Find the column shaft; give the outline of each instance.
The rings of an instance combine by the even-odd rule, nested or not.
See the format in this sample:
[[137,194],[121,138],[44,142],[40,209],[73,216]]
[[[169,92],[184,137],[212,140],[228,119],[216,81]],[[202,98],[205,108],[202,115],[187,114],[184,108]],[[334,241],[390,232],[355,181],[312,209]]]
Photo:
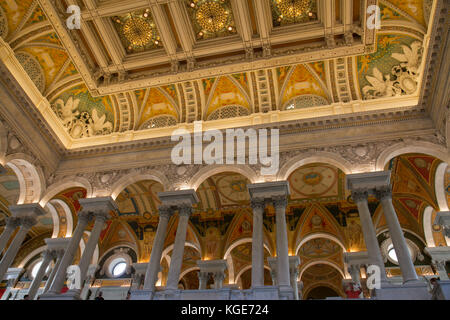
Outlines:
[[183,260],[185,242],[186,240],[187,228],[190,214],[192,209],[189,205],[185,207],[181,207],[179,211],[179,219],[173,252],[171,257],[171,261],[168,276],[167,282],[166,289],[172,289],[174,290],[178,288],[179,277]]
[[107,213],[102,213],[94,215],[96,218],[95,223],[84,251],[79,263],[80,273],[81,279],[80,279],[82,287],[87,273],[91,261],[92,261],[93,254],[97,245],[102,231],[107,219]]
[[36,224],[36,220],[33,218],[26,217],[28,218],[23,218],[21,226],[18,232],[0,262],[0,279],[3,279],[8,269],[11,265],[19,250],[28,232],[33,225]]
[[91,215],[87,213],[81,212],[78,216],[78,223],[73,235],[67,247],[58,269],[53,281],[49,290],[50,293],[59,294],[63,288],[66,276],[67,269],[73,261],[75,255],[79,245],[81,239],[85,229],[87,225],[91,218]]
[[6,246],[11,236],[14,231],[18,226],[18,219],[13,217],[9,217],[7,220],[7,224],[6,224],[5,228],[0,237],[0,254],[2,253]]
[[391,238],[401,271],[404,283],[410,281],[417,281],[418,277],[413,264],[407,244],[396,213],[392,203],[392,194],[389,186],[377,191],[377,196],[381,201],[381,202]]
[[276,235],[277,257],[277,285],[282,286],[290,286],[289,258],[288,247],[288,241],[285,210],[286,212],[287,201],[285,197],[280,197],[274,200],[274,204],[276,212]]
[[375,230],[368,205],[368,195],[367,191],[358,190],[353,192],[352,193],[352,197],[358,208],[359,215],[365,243],[367,249],[368,257],[369,264],[373,265],[377,265],[380,269],[381,282],[387,282],[386,273],[383,260],[381,255],[381,251],[377,239]]
[[39,269],[34,279],[33,280],[28,293],[30,300],[34,299],[38,291],[43,278],[44,278],[47,269],[52,259],[52,255],[50,251],[47,250],[44,254],[43,260]]
[[56,262],[46,282],[44,289],[44,293],[46,293],[49,289],[50,288],[53,281],[60,265],[64,252],[64,250],[59,250],[57,253],[57,257]]
[[253,200],[251,205],[253,209],[253,221],[252,244],[252,274],[251,279],[252,283],[252,287],[264,286],[264,256],[263,233],[263,217],[265,205],[264,204],[264,200]]
[[154,290],[156,282],[158,278],[158,273],[160,270],[160,266],[161,258],[164,246],[164,242],[166,237],[167,228],[169,219],[172,214],[172,210],[168,207],[161,206],[159,209],[159,221],[153,245],[150,260],[146,271],[144,283],[144,290]]

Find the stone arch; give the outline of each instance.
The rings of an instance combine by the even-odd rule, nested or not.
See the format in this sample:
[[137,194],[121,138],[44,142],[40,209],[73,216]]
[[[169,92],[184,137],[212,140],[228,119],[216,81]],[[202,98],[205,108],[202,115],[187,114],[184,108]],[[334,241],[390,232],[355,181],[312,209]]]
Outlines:
[[[171,250],[173,250],[174,246],[174,244],[171,244],[164,249],[161,256],[161,261],[165,258],[169,266],[170,266],[170,262],[171,260],[169,256],[168,255]],[[186,241],[185,243],[185,247],[191,247],[198,251],[200,257],[202,256],[201,253],[201,248],[200,248],[193,243],[191,242]]]
[[144,172],[135,172],[124,176],[114,183],[112,187],[111,194],[112,199],[116,199],[121,192],[128,186],[134,183],[145,180],[153,180],[161,183],[163,187],[166,191],[170,190],[170,183],[166,176],[155,170],[152,170]]
[[17,204],[34,203],[38,203],[45,188],[45,179],[41,168],[34,165],[35,159],[25,154],[18,153],[9,155],[5,159],[6,166],[10,167],[15,173],[19,181],[20,191],[19,199]]
[[343,250],[343,252],[347,252],[347,251],[344,244],[336,237],[330,234],[324,233],[313,233],[315,234],[310,234],[304,238],[296,245],[295,254],[296,255],[298,255],[298,253],[302,245],[311,240],[319,238],[324,238],[333,241],[339,245]]
[[309,268],[315,265],[319,264],[323,264],[328,265],[336,269],[342,276],[344,280],[346,277],[343,270],[336,264],[330,261],[322,260],[317,260],[315,261],[311,261],[302,267],[298,277],[298,281],[300,281],[304,272]]
[[1,165],[5,165],[6,163],[6,158],[5,160],[7,150],[8,148],[8,139],[7,134],[8,134],[7,130],[1,120],[0,123],[0,163]]
[[425,154],[433,156],[443,161],[448,163],[450,158],[448,150],[445,147],[428,142],[418,141],[414,141],[414,143],[406,142],[405,141],[396,144],[385,149],[378,157],[376,161],[376,171],[383,171],[387,163],[392,159],[402,154],[415,153]]
[[259,182],[259,177],[253,169],[247,165],[208,165],[203,168],[196,173],[189,181],[186,186],[186,188],[191,189],[197,190],[200,185],[208,178],[216,174],[224,172],[232,172],[240,174],[246,177],[251,183],[255,183]]
[[[240,270],[240,271],[237,276],[236,275],[235,282],[233,283],[238,283],[239,279],[244,273],[245,272],[253,267],[251,266],[253,265],[249,265],[247,266],[246,266]],[[265,265],[264,264],[264,269],[268,270],[270,272],[271,270],[269,266]]]
[[57,212],[55,208],[51,203],[47,203],[46,207],[45,208],[50,214],[52,218],[53,223],[53,227],[52,238],[57,238],[59,234],[60,226],[59,227],[60,221],[60,220]]
[[445,174],[448,168],[448,164],[445,162],[439,164],[436,170],[435,177],[435,193],[437,201],[439,208],[440,211],[450,211],[448,204],[446,195],[444,191],[445,185],[444,187],[445,181],[444,182],[445,177]]
[[[72,234],[74,227],[72,212],[67,203],[59,199],[53,199],[48,202],[46,206],[50,205],[53,206],[53,203],[58,204],[63,208],[65,214],[66,222],[66,233],[64,237],[68,238],[72,236]],[[59,217],[58,220],[59,222]],[[59,230],[59,225],[58,228]]]
[[28,254],[20,263],[17,267],[18,268],[23,268],[31,259],[45,251],[47,247],[46,245],[45,245],[38,248],[37,248]]
[[288,179],[292,172],[299,168],[308,164],[317,163],[321,163],[333,165],[341,170],[346,174],[352,174],[352,166],[350,162],[339,156],[333,153],[327,152],[318,152],[313,154],[302,154],[294,157],[287,161],[279,171],[277,177],[277,181],[284,181]]
[[80,177],[71,177],[57,182],[49,186],[46,191],[45,194],[40,201],[41,206],[45,207],[48,201],[50,201],[53,197],[62,192],[68,189],[76,187],[80,187],[86,190],[86,198],[91,198],[93,195],[93,189],[91,183],[87,179]]
[[181,272],[179,277],[179,281],[181,281],[182,280],[184,276],[193,271],[199,270],[198,271],[201,269],[198,267],[192,267],[190,268],[189,268]]
[[[234,273],[234,267],[231,255],[232,250],[237,247],[243,244],[247,243],[252,242],[252,238],[241,238],[232,243],[226,250],[223,259],[227,261],[227,266],[229,278],[229,283],[236,283],[237,279],[237,277],[235,280]],[[269,254],[272,255],[272,253],[269,246],[265,243],[263,243],[264,248],[268,250]]]
[[432,228],[431,216],[432,216],[433,209],[431,206],[427,206],[424,211],[423,218],[423,226],[425,238],[426,243],[427,247],[435,247],[435,242],[433,237]]
[[334,284],[326,282],[319,282],[312,285],[303,293],[303,297],[307,297],[312,290],[319,287],[327,287],[331,289],[341,296],[341,297],[345,298],[345,296],[343,294],[342,289],[335,286]]

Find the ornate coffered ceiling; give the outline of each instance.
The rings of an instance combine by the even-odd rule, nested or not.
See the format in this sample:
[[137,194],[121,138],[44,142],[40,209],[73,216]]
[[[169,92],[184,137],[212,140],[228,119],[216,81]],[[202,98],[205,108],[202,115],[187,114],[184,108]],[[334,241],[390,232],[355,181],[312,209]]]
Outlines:
[[[6,50],[1,59],[44,116],[49,125],[67,149],[167,136],[177,127],[192,129],[192,121],[204,121],[204,128],[224,128],[303,119],[365,111],[414,106],[418,104],[424,67],[424,59],[431,30],[429,26],[435,4],[430,0],[342,0],[338,1],[310,0],[196,0],[78,1],[26,0],[22,1],[0,1],[0,30],[2,50]],[[72,4],[80,5],[82,21],[81,30],[70,30],[66,28],[67,7]],[[367,6],[378,4],[381,10],[381,30],[367,29]]]

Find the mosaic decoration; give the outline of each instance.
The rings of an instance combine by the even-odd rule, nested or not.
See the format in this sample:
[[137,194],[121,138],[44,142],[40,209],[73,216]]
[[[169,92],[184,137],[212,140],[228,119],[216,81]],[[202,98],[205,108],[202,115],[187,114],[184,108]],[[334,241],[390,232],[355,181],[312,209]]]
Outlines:
[[420,24],[424,26],[426,26],[424,6],[428,5],[428,1],[420,0],[390,0],[386,1],[388,2],[395,6],[399,9],[406,13],[407,15],[416,21]]
[[164,191],[163,186],[158,182],[150,180],[140,181],[129,186],[120,193],[116,200],[119,210],[119,216],[123,216],[128,217],[137,216],[149,221],[152,220],[152,217],[158,215],[158,207],[161,203],[156,194]]
[[154,49],[162,48],[162,43],[151,13],[149,8],[144,10],[137,11],[121,16],[116,16],[111,18],[121,41],[128,54],[146,51]]
[[77,139],[85,137],[90,137],[98,135],[104,135],[112,133],[114,120],[113,117],[112,104],[108,96],[96,98],[92,97],[87,89],[84,85],[79,85],[59,95],[52,104],[52,108],[61,120],[64,126],[71,136]]
[[[177,114],[176,108],[171,100],[158,88],[151,88],[141,114],[141,117],[138,124],[139,128],[143,129],[147,129],[164,126],[165,125],[176,125],[178,117],[178,112]],[[149,122],[149,120],[153,118],[159,116],[170,116],[173,120],[167,119],[164,124],[158,125],[158,122]]]
[[[58,74],[61,69],[67,61],[68,57],[67,53],[63,50],[48,47],[40,45],[41,46],[36,46],[24,48],[21,52],[25,52],[33,56],[39,63],[43,71],[45,78],[45,87],[48,87],[53,81]],[[30,75],[30,73],[26,72]],[[46,39],[52,39],[51,38]]]
[[377,38],[378,49],[376,53],[369,55],[359,56],[358,61],[359,79],[360,85],[364,99],[371,99],[414,94],[417,90],[420,73],[420,66],[422,58],[422,43],[410,37],[399,35],[379,35]]
[[33,0],[0,0],[0,4],[8,20],[8,29],[10,34],[16,31],[17,28],[25,16],[30,7],[32,6]]
[[291,200],[301,200],[306,201],[309,199],[336,200],[345,198],[343,184],[344,175],[340,169],[324,164],[310,164],[302,167],[294,171],[288,178],[291,190]]
[[45,78],[44,71],[39,63],[35,57],[31,54],[27,52],[17,52],[16,57],[24,69],[38,89],[41,93],[45,90],[46,82]]
[[233,35],[237,33],[233,16],[231,5],[229,0],[185,0],[187,10],[192,22],[197,40],[210,39]]
[[271,0],[272,15],[273,21],[275,27],[299,23],[304,23],[313,21],[317,20],[317,1],[313,0]]
[[208,118],[213,112],[222,107],[233,105],[242,106],[248,110],[251,107],[245,93],[228,77],[220,77],[217,82],[214,91],[208,101],[209,101],[207,115]]
[[5,38],[8,34],[8,22],[5,13],[0,5],[0,37]]
[[315,95],[327,99],[327,96],[320,84],[304,65],[297,65],[294,71],[290,74],[289,79],[283,88],[282,93],[282,105],[285,106],[287,102],[296,97],[302,95]]
[[38,5],[30,17],[25,24],[23,28],[25,28],[33,25],[40,22],[46,21],[47,19],[44,12],[43,11],[39,5]]
[[299,255],[311,259],[321,259],[342,252],[342,248],[335,242],[328,239],[321,238],[317,238],[307,242],[301,247],[299,251]]

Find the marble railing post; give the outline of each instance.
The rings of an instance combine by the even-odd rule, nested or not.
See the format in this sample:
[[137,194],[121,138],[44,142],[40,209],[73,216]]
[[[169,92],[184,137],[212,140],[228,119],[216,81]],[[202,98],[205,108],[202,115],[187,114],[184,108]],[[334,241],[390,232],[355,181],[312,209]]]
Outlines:
[[223,282],[225,278],[225,273],[222,271],[216,271],[213,276],[214,280],[214,288],[217,289],[221,289],[223,286]]
[[89,265],[86,276],[84,281],[84,285],[81,291],[80,295],[80,299],[82,300],[86,300],[89,292],[90,286],[91,288],[92,283],[95,278],[95,272],[98,270],[99,266],[95,264],[90,264],[92,265]]
[[264,286],[264,256],[263,233],[263,217],[265,206],[264,199],[260,199],[256,198],[251,200],[251,206],[253,210],[253,220],[252,243],[252,275],[251,277],[252,287]]
[[298,281],[299,271],[298,267],[300,264],[300,258],[297,256],[290,256],[289,259],[289,267],[290,273],[291,287],[293,288],[294,292],[294,298],[295,300],[299,300],[299,295],[298,290],[299,292],[298,285]]
[[44,293],[46,293],[49,289],[53,281],[61,262],[65,251],[64,249],[58,249],[60,250],[55,250],[54,254],[54,258],[56,258],[56,261],[50,274],[46,282],[44,289]]
[[10,295],[11,291],[15,286],[18,281],[24,270],[23,268],[9,268],[7,272],[4,277],[4,280],[7,280],[7,287],[0,300],[9,300]]
[[53,256],[52,252],[48,249],[43,253],[43,260],[39,269],[35,277],[32,282],[29,290],[28,293],[30,300],[34,300],[34,299],[47,270],[48,267],[53,258]]
[[179,208],[179,218],[176,235],[173,252],[171,258],[167,282],[166,289],[170,290],[174,290],[178,289],[178,285],[181,268],[183,260],[184,250],[187,233],[187,230],[189,218],[192,212],[192,205],[180,205]]
[[50,288],[48,291],[49,294],[60,294],[65,282],[66,277],[67,269],[73,261],[75,255],[79,245],[81,239],[85,229],[88,224],[92,218],[92,213],[85,211],[81,211],[78,215],[78,222],[72,237],[66,249],[63,257]]
[[7,220],[5,228],[2,233],[0,237],[0,255],[4,250],[7,244],[9,239],[10,239],[12,234],[20,224],[20,219],[19,219],[15,217],[8,217]]
[[387,283],[387,278],[384,263],[373,223],[368,205],[368,191],[363,189],[358,189],[356,190],[352,190],[352,197],[358,208],[359,215],[364,238],[367,250],[368,256],[368,261],[370,265],[374,265],[378,266],[380,270],[381,282]]
[[276,213],[276,236],[277,258],[277,285],[282,286],[290,286],[291,284],[290,280],[289,265],[288,241],[286,221],[286,214],[287,200],[286,196],[277,196],[272,198]]
[[401,271],[404,283],[411,281],[418,281],[418,278],[408,247],[396,213],[392,203],[392,192],[390,186],[381,187],[376,189],[376,196],[381,202],[386,220],[388,226],[394,249],[396,253]]
[[135,263],[132,265],[133,269],[132,283],[131,290],[139,290],[143,284],[145,279],[145,275],[148,265],[148,263]]
[[160,266],[163,249],[166,236],[167,228],[169,220],[173,213],[173,209],[169,206],[159,206],[159,221],[151,253],[150,261],[149,261],[145,276],[144,290],[155,290],[155,284],[158,278],[158,273],[160,270]]
[[198,272],[199,286],[199,290],[203,290],[207,289],[207,282],[209,278],[209,274],[208,272],[204,272],[200,271]]
[[79,263],[80,273],[80,279],[82,286],[84,282],[87,274],[88,269],[93,257],[93,254],[98,243],[101,233],[106,222],[110,217],[109,213],[107,211],[105,207],[105,211],[97,212],[94,213],[95,221],[94,226],[89,237],[87,244],[83,252],[81,259]]
[[425,252],[429,254],[431,256],[432,260],[432,264],[438,273],[439,275],[440,280],[450,280],[445,266],[447,261],[450,261],[450,247],[448,246],[441,246],[439,247],[427,247],[425,248]]
[[20,218],[21,222],[20,228],[7,250],[0,262],[0,279],[4,279],[3,278],[8,269],[11,265],[19,250],[28,232],[37,222],[35,218],[29,216]]

